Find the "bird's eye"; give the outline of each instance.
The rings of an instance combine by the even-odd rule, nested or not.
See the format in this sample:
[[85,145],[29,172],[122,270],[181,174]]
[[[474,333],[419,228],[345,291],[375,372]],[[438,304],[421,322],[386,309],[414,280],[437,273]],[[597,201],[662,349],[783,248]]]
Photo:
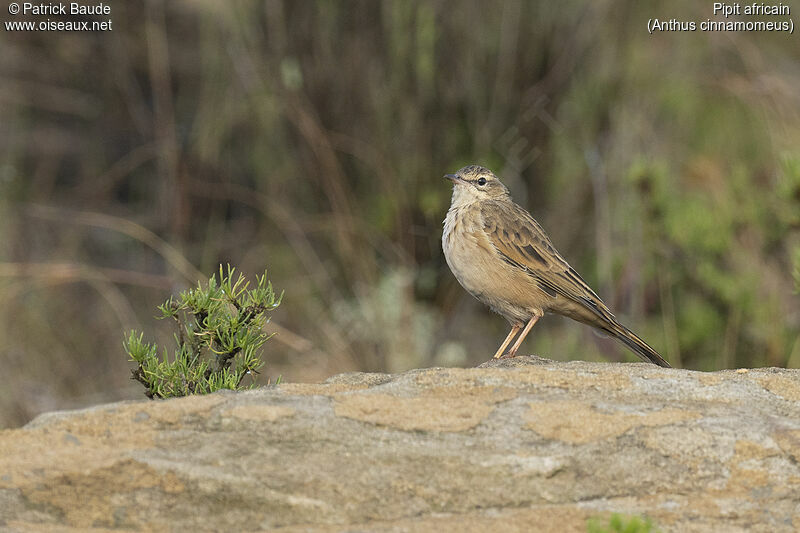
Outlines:
[[484,178],[482,177],[477,180],[478,185],[483,186],[487,183],[487,180]]

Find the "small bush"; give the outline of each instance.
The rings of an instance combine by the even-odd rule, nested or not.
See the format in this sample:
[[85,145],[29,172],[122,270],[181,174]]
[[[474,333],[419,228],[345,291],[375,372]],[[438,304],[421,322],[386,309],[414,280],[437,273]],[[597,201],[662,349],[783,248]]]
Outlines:
[[606,523],[598,519],[590,519],[587,524],[587,533],[656,533],[657,530],[650,519],[634,516],[631,517],[622,515],[614,512]]
[[264,364],[259,350],[271,336],[263,332],[263,327],[269,320],[268,314],[279,305],[283,295],[276,296],[265,274],[257,278],[257,286],[249,290],[249,284],[240,273],[234,281],[235,268],[228,266],[226,274],[220,265],[219,282],[212,275],[205,287],[199,282],[197,288],[182,292],[177,301],[172,297],[159,307],[162,315],[158,319],[174,318],[178,330],[175,336],[177,346],[171,358],[166,347],[161,358],[157,345],[143,342],[143,334],[132,331],[123,345],[131,360],[137,363],[137,368],[132,370],[133,378],[146,387],[145,395],[151,399],[177,397],[193,394],[206,394],[221,389],[242,389],[245,377],[249,375],[254,379],[249,388],[254,387],[255,375]]

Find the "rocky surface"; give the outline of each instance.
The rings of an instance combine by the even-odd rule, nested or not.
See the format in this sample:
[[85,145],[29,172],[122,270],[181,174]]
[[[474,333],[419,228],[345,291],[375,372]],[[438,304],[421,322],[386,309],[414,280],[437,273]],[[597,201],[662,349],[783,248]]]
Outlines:
[[14,531],[73,530],[231,531],[278,529],[282,531],[586,531],[586,519],[617,513],[649,516],[662,531],[795,531],[800,525],[800,371],[773,369],[708,373],[663,369],[644,364],[560,363],[524,356],[474,369],[425,369],[396,375],[350,374],[336,376],[321,384],[288,384],[241,393],[228,393],[166,401],[135,401],[40,416],[24,428],[0,432],[0,529]]

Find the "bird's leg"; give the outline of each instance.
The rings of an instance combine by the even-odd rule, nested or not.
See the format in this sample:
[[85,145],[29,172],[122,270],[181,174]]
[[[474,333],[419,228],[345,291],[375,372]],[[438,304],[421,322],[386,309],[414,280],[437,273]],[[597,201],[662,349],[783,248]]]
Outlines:
[[522,332],[508,353],[508,357],[515,357],[516,353],[521,345],[521,344],[532,328],[534,324],[538,321],[541,316],[540,314],[535,314],[529,321],[526,325]]
[[517,333],[521,329],[521,325],[514,325],[506,338],[496,352],[493,357],[493,359],[497,359],[501,357],[505,349]]

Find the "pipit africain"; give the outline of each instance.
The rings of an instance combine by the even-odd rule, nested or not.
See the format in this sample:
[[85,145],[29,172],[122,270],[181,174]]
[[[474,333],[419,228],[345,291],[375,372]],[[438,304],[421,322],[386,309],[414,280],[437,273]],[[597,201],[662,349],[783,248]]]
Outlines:
[[618,321],[597,295],[557,251],[540,225],[530,214],[512,200],[508,190],[491,171],[480,166],[473,165],[462,168],[455,174],[445,175],[454,185],[451,205],[444,222],[442,244],[447,263],[460,284],[471,294],[510,322],[511,331],[493,356],[499,358],[517,334],[519,335],[506,356],[513,357],[535,323],[547,312],[559,314],[591,326],[620,341],[643,359],[663,367],[670,366],[657,352]]

